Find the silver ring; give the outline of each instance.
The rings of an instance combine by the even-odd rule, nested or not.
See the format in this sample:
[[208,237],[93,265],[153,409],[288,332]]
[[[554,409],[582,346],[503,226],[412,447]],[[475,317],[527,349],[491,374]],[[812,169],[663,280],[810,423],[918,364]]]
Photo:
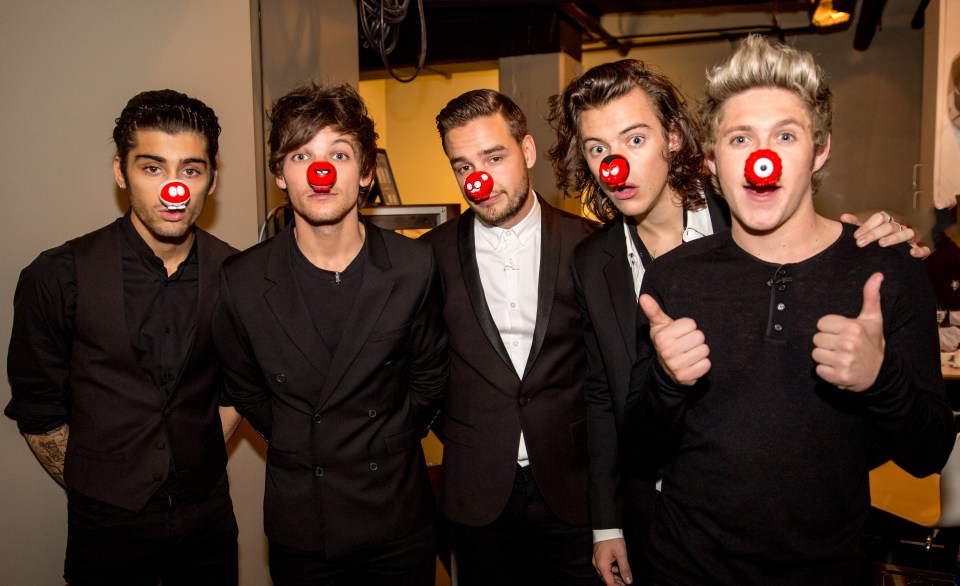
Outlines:
[[882,210],[881,210],[880,214],[882,214],[884,218],[884,222],[892,222],[893,220],[892,216],[886,212]]
[[892,222],[894,223],[898,226],[899,230],[897,231],[901,232],[904,230],[903,225],[897,222]]

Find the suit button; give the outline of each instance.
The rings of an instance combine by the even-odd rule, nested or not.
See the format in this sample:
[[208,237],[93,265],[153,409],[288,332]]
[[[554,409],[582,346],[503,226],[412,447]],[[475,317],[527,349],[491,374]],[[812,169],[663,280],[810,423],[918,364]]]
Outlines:
[[169,417],[173,414],[173,410],[168,408],[163,411],[163,416],[165,417]]
[[325,474],[323,468],[319,466],[315,468],[315,474],[317,477],[321,477]]
[[313,421],[318,424],[322,422],[323,417],[320,413],[316,413],[313,417]]
[[163,475],[160,473],[154,473],[153,476],[153,480],[158,482],[162,480],[163,479]]
[[158,440],[155,445],[156,445],[156,449],[161,450],[165,449],[165,441],[163,440]]
[[530,398],[526,397],[521,397],[519,401],[519,402],[521,406],[525,406],[529,404],[530,400]]
[[377,411],[374,409],[372,409],[368,411],[368,417],[371,418],[371,419],[376,417],[377,415]]
[[384,368],[390,367],[394,362],[393,360],[387,360],[383,365]]
[[379,467],[377,463],[375,462],[371,462],[369,465],[369,469],[372,471],[377,471]]
[[279,383],[284,383],[286,379],[285,375],[284,373],[280,373],[276,375],[276,381]]

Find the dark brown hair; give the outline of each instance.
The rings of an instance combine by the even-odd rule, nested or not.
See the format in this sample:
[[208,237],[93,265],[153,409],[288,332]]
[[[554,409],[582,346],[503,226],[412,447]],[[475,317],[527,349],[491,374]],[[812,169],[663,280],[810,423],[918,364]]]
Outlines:
[[489,89],[470,90],[449,101],[436,117],[436,124],[444,149],[446,149],[445,139],[447,134],[452,130],[461,127],[478,118],[499,114],[503,117],[511,134],[516,140],[519,145],[528,133],[525,115],[516,103],[507,96],[499,92]]

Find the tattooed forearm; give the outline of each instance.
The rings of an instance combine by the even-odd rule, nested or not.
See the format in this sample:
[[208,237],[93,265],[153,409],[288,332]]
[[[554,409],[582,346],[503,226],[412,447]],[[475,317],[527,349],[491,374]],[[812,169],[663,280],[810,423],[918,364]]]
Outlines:
[[61,485],[65,487],[64,474],[64,464],[69,428],[66,424],[47,433],[38,435],[24,434],[26,441],[37,458],[49,474]]

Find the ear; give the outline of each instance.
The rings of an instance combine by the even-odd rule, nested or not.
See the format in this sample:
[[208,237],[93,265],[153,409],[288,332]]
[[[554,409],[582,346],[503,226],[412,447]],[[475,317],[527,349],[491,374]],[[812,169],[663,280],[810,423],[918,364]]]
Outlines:
[[536,146],[532,136],[528,134],[522,139],[521,145],[526,163],[526,167],[530,169],[534,166],[537,156]]
[[818,153],[815,154],[812,171],[815,172],[819,171],[825,164],[828,160],[831,147],[831,134],[828,133],[823,149]]
[[113,163],[113,169],[116,183],[120,189],[126,189],[126,182],[123,175],[121,167],[121,161],[119,155],[115,155]]
[[361,178],[359,184],[361,188],[365,188],[371,185],[373,178],[374,172],[372,171],[365,177]]
[[668,133],[668,152],[672,153],[678,151],[680,148],[681,143],[680,134],[678,130],[674,129]]
[[216,188],[218,183],[218,171],[215,170],[207,192],[208,196],[212,194]]
[[282,175],[275,175],[275,182],[278,187],[282,190],[286,191],[287,187],[286,182]]
[[717,175],[717,167],[716,163],[715,156],[706,156],[705,161],[712,175]]

